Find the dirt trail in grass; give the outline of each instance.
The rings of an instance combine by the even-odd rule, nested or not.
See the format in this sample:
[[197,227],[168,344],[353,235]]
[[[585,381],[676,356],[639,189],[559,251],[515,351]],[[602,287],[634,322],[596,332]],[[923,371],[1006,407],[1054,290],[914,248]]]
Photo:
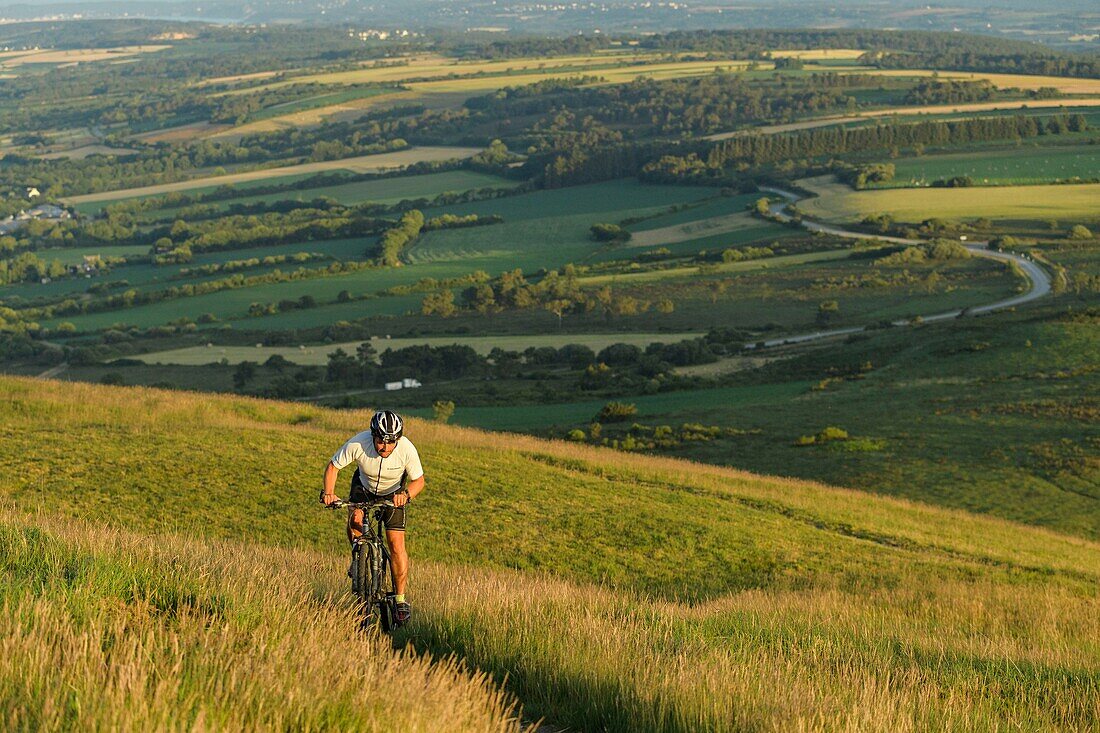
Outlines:
[[[1029,289],[1025,293],[984,305],[964,309],[968,315],[978,315],[1017,306],[1046,296],[1051,290],[1051,279],[1048,273],[1033,261],[1015,253],[986,250],[987,241],[974,241],[964,245],[972,255],[1002,262],[1012,262],[1018,266],[1029,283]],[[852,231],[802,218],[801,225],[808,230],[849,239],[870,240],[909,245],[926,243],[926,240],[910,239]],[[857,326],[782,337],[761,342],[764,347],[803,343],[829,338],[848,335],[866,330],[864,326]],[[925,323],[951,319],[963,315],[962,309],[921,316],[921,321]],[[774,187],[759,187],[763,191],[783,196],[790,204],[798,201],[800,197],[794,193]],[[789,222],[793,217],[785,212],[788,203],[772,207],[772,213],[782,222]],[[899,320],[891,324],[898,327],[911,325],[909,321]],[[753,344],[745,344],[749,348],[754,348]]]

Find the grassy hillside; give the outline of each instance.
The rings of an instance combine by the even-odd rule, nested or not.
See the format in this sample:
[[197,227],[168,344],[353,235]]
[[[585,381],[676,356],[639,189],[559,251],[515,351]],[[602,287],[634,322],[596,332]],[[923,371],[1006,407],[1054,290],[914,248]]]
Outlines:
[[[1100,544],[914,503],[718,468],[411,421],[409,432],[425,460],[429,487],[412,511],[410,539],[417,621],[399,642],[419,651],[456,652],[520,698],[526,715],[582,730],[1089,730],[1100,720]],[[311,700],[346,700],[343,692],[317,693],[314,673],[288,678],[285,665],[326,665],[349,638],[340,521],[315,505],[317,482],[327,457],[368,419],[366,412],[337,412],[296,404],[3,378],[0,383],[4,495],[15,506],[6,516],[4,603],[27,611],[5,615],[7,648],[37,651],[37,683],[14,671],[0,672],[3,705],[30,720],[78,699],[89,727],[147,722],[122,701],[90,703],[87,687],[66,688],[68,669],[48,664],[74,638],[86,639],[77,656],[90,666],[110,647],[150,661],[123,667],[151,691],[168,660],[147,650],[170,648],[186,684],[175,698],[164,691],[157,711],[211,711],[220,728],[342,726],[351,718],[294,718]],[[471,722],[448,719],[451,729],[506,728],[507,703],[480,679],[423,663],[416,674],[438,680],[438,699],[465,699]],[[67,532],[52,518],[21,518],[58,503],[85,523]],[[262,705],[252,680],[287,679],[273,708]],[[196,675],[186,666],[194,662],[209,636],[225,647]],[[237,706],[238,687],[202,682],[210,669],[255,695]],[[25,633],[32,623],[63,630],[56,637]],[[345,670],[335,690],[363,682]],[[158,581],[159,568],[172,568],[179,580]],[[271,548],[249,564],[256,540]],[[318,632],[315,619],[327,613],[332,627]],[[416,665],[417,659],[400,656],[384,663]],[[433,701],[414,712],[431,721]],[[44,586],[44,578],[68,578],[64,586]],[[163,540],[178,535],[190,538],[175,548]],[[328,650],[316,662],[310,644]]]
[[[355,612],[338,585],[342,561],[332,555],[223,542],[203,542],[121,531],[80,523],[67,527],[47,517],[26,518],[6,507],[0,511],[0,598],[5,606],[0,631],[6,652],[0,664],[0,702],[5,730],[318,730],[517,731],[521,728],[513,700],[481,673],[470,673],[454,660],[435,662],[427,655],[395,654],[376,638],[356,633]],[[396,679],[418,691],[416,706],[400,695],[363,695],[364,690],[386,689]]]

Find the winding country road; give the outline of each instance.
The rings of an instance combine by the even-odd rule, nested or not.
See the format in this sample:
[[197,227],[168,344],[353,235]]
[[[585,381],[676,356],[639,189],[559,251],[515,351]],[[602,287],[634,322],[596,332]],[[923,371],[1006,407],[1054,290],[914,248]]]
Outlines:
[[[1049,274],[1035,262],[1015,253],[993,251],[986,248],[987,241],[974,241],[965,245],[972,255],[1005,262],[1015,262],[1030,282],[1030,287],[1027,292],[988,304],[964,309],[968,315],[976,315],[1014,307],[1046,296],[1051,290],[1051,279]],[[800,224],[808,230],[848,239],[873,240],[899,244],[923,244],[925,240],[913,239],[871,234],[843,229],[823,223],[802,219]],[[746,345],[750,349],[761,345],[767,347],[803,343],[866,331],[866,326],[856,326],[782,337]],[[964,311],[960,309],[921,316],[922,322],[935,322],[959,317]],[[779,195],[792,204],[801,198],[796,194],[779,188],[761,186],[760,191]],[[771,212],[780,222],[790,222],[792,218],[786,211],[787,203],[772,207]],[[907,320],[892,321],[893,326],[905,326],[911,323]]]

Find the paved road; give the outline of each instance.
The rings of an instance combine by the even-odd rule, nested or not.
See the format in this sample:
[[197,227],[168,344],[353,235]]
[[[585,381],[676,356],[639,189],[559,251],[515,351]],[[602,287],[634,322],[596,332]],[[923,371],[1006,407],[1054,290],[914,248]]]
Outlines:
[[[1029,290],[1025,293],[984,305],[966,308],[968,314],[976,315],[1014,307],[1046,296],[1051,290],[1051,279],[1048,273],[1033,261],[1015,253],[993,251],[986,248],[987,241],[974,241],[965,245],[972,255],[1007,262],[1015,262],[1028,279],[1030,284]],[[802,219],[800,224],[809,231],[820,232],[847,239],[872,240],[901,244],[921,244],[926,240],[910,239],[851,231],[818,222]],[[782,337],[764,341],[764,347],[802,343],[828,338],[848,335],[864,331],[866,327],[857,326]],[[923,322],[934,322],[956,318],[962,314],[962,309],[921,316]],[[772,187],[760,187],[761,191],[776,194],[793,203],[800,198],[795,193]],[[787,222],[793,218],[786,212],[787,203],[772,207],[772,212],[780,221]],[[910,325],[907,319],[892,322],[896,326]],[[755,348],[756,344],[746,344],[746,348]]]

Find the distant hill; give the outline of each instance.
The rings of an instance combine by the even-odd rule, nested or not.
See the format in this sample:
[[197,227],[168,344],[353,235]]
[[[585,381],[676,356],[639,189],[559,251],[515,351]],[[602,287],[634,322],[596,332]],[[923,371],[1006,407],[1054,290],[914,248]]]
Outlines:
[[[804,482],[410,420],[408,431],[424,459],[429,486],[412,510],[409,542],[414,560],[411,595],[418,618],[399,643],[441,654],[455,653],[520,698],[526,715],[573,728],[610,730],[899,729],[991,730],[1010,726],[1083,731],[1095,725],[1100,688],[1100,544],[1011,523]],[[137,695],[152,694],[159,676],[220,674],[237,686],[188,682],[177,698],[158,696],[157,708],[180,729],[200,718],[219,728],[250,728],[319,720],[294,700],[330,697],[313,677],[331,672],[331,655],[301,676],[290,675],[280,659],[324,642],[314,623],[325,627],[334,650],[349,642],[349,598],[344,595],[342,526],[315,503],[326,458],[370,415],[260,400],[3,378],[0,383],[5,509],[0,519],[5,569],[0,596],[53,631],[27,635],[27,615],[4,613],[4,642],[65,657],[63,665],[39,664],[32,673],[53,693],[35,687],[17,662],[0,662],[0,701],[21,720],[46,720],[44,708],[67,700],[87,725],[138,727],[149,718],[121,700],[84,706],[87,684],[67,688],[83,668],[130,669]],[[446,691],[494,713],[470,717],[463,729],[503,729],[509,710],[499,693],[446,667],[427,697],[432,705]],[[284,719],[267,712],[248,655],[216,651],[213,662],[199,664],[195,644],[245,644],[280,682],[274,709],[299,711]],[[343,699],[356,679],[342,676],[333,699]],[[103,655],[104,644],[153,652]],[[166,669],[165,654],[197,672]],[[244,690],[249,701],[238,709],[226,701]],[[66,653],[63,646],[78,638],[95,640]],[[380,712],[370,729],[393,724]],[[298,626],[308,641],[291,642]]]

